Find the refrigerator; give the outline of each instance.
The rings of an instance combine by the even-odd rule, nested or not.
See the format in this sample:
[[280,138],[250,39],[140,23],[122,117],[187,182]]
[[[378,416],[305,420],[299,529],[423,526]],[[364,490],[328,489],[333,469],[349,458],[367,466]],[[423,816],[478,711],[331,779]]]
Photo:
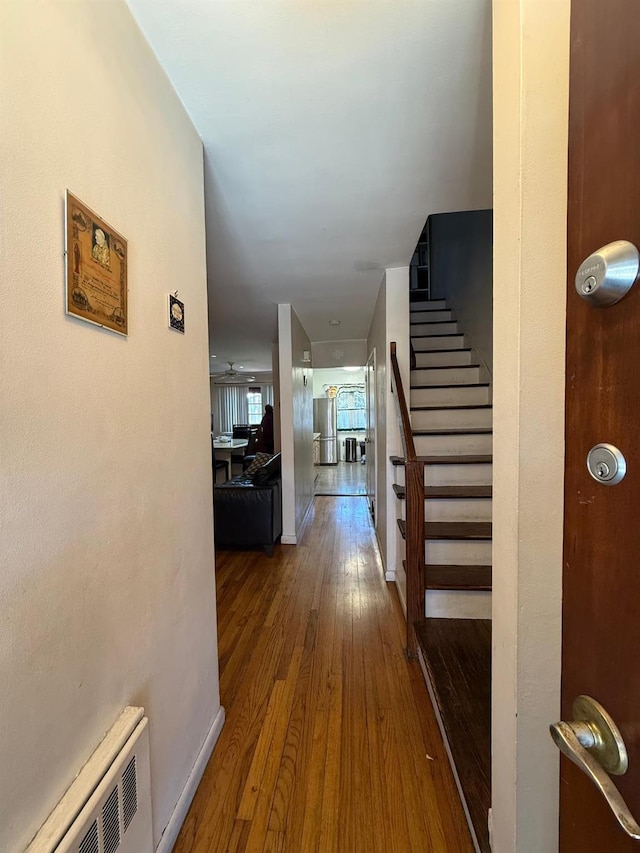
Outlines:
[[319,444],[319,465],[336,465],[338,461],[337,430],[337,416],[336,399],[324,397],[322,398],[314,398],[314,424],[313,429],[314,433],[320,433]]

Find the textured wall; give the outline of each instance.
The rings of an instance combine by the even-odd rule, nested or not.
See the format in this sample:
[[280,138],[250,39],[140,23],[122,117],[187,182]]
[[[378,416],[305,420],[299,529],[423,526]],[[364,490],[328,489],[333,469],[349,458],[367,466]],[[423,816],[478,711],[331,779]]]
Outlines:
[[[150,719],[154,828],[156,843],[172,812],[219,707],[212,516],[202,147],[196,132],[123,2],[25,1],[0,3],[0,162],[2,239],[3,327],[0,343],[2,406],[0,417],[1,526],[0,621],[0,766],[11,771],[0,774],[0,849],[9,853],[23,849],[126,703],[143,704]],[[129,337],[125,338],[64,315],[63,198],[67,187],[129,240]],[[167,329],[167,293],[178,289],[186,305],[186,335]]]
[[541,3],[537,0],[498,0],[494,5],[494,105],[495,224],[493,578],[493,737],[492,804],[495,853],[553,853],[557,849],[559,754],[548,734],[548,725],[560,717],[561,612],[564,456],[564,340],[566,313],[566,237],[569,27],[570,0]]
[[313,496],[314,471],[313,464],[313,369],[302,361],[304,351],[310,350],[311,345],[308,337],[295,312],[289,304],[280,304],[278,308],[280,418],[282,465],[283,530],[282,541],[286,544],[296,544]]
[[398,358],[406,394],[409,386],[409,267],[387,269],[380,285],[368,338],[368,352],[376,351],[376,531],[387,579],[398,581],[400,596],[404,602],[404,574],[398,549],[396,520],[398,513],[395,494],[392,489],[395,475],[389,459],[389,455],[402,455],[402,444],[397,420],[395,395],[391,393],[391,370],[389,360],[390,341],[396,341]]

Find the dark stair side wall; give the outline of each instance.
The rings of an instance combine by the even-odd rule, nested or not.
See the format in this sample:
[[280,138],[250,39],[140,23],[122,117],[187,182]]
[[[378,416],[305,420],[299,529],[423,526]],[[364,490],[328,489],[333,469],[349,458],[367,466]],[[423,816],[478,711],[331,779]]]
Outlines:
[[493,371],[493,210],[484,210],[457,212],[431,215],[429,220],[431,299],[447,299],[470,345],[474,347],[491,375]]

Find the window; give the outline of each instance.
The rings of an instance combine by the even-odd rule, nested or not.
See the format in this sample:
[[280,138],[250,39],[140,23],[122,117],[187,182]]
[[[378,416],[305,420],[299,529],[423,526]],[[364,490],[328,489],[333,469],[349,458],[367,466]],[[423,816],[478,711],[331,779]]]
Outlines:
[[338,387],[337,398],[337,430],[366,430],[366,416],[365,389],[364,385],[343,385]]
[[248,424],[258,424],[261,422],[263,414],[262,399],[262,394],[260,388],[250,388],[247,394],[248,418]]

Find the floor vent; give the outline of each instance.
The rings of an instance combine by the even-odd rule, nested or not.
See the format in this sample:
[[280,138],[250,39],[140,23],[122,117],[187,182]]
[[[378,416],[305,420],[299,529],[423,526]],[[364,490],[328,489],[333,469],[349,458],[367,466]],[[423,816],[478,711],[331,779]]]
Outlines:
[[[152,853],[148,720],[142,716],[142,709],[126,709],[123,715],[101,744],[25,853]],[[128,719],[123,727],[125,714]],[[98,772],[102,763],[103,773]],[[140,712],[134,715],[125,712]]]

